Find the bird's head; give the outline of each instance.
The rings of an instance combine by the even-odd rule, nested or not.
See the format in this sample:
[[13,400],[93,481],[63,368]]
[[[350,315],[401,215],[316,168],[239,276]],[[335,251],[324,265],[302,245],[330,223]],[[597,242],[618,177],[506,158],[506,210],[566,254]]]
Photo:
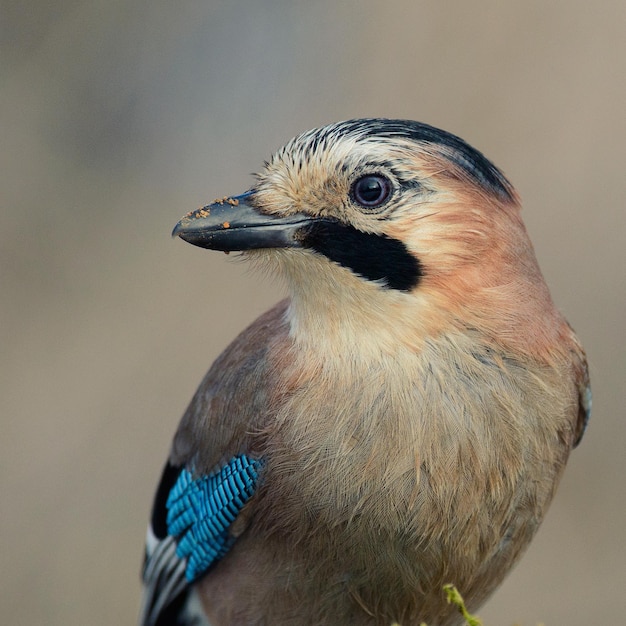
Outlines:
[[[301,134],[279,150],[265,165],[252,189],[239,196],[228,197],[185,215],[173,232],[194,245],[222,251],[253,251],[251,255],[277,264],[289,283],[296,322],[307,319],[322,333],[341,326],[340,319],[350,319],[349,327],[369,327],[383,321],[389,335],[390,327],[401,326],[405,343],[409,334],[418,339],[454,326],[473,327],[495,335],[506,333],[513,342],[518,331],[494,321],[533,316],[551,303],[520,216],[517,194],[502,173],[483,155],[456,136],[421,123],[386,119],[364,119],[341,122]],[[322,329],[321,318],[332,322]]]

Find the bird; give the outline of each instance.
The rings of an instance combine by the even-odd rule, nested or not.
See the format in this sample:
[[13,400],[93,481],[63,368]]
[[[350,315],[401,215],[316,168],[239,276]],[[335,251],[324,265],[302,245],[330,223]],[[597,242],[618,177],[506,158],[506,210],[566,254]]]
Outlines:
[[451,626],[462,621],[441,590],[446,583],[456,585],[471,610],[481,605],[521,556],[544,517],[572,449],[579,443],[590,416],[591,396],[586,356],[578,339],[550,296],[521,216],[520,197],[503,173],[480,152],[452,133],[412,120],[369,118],[339,122],[299,134],[272,155],[246,193],[225,197],[183,216],[172,235],[210,251],[237,252],[255,266],[284,280],[288,297],[250,324],[213,363],[190,403],[177,430],[156,496],[146,542],[142,625],[410,625]]

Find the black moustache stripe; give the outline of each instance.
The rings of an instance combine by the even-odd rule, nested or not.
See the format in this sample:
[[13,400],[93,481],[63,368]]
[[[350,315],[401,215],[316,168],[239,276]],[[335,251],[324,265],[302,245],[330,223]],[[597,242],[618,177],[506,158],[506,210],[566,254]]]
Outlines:
[[406,292],[410,291],[417,286],[423,274],[419,260],[409,252],[403,243],[387,236],[362,232],[350,226],[331,220],[318,220],[305,227],[301,234],[301,242],[303,246],[314,250],[368,280],[382,280],[386,287]]

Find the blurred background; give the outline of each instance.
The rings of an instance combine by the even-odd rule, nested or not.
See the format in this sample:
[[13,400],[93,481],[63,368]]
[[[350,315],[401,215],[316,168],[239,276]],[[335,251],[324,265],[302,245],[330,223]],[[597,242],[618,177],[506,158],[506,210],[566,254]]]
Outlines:
[[364,116],[409,117],[451,130],[481,150],[505,171],[523,196],[525,218],[553,296],[581,337],[590,357],[595,410],[589,431],[572,459],[548,517],[525,558],[480,612],[487,626],[574,626],[624,623],[626,471],[624,404],[626,294],[625,125],[626,97],[626,4],[622,0],[477,2],[305,0],[142,2],[134,0],[30,2],[3,1],[0,11],[0,160],[0,498],[0,613],[5,624],[89,625],[134,624],[138,606],[144,533],[154,491],[178,419],[208,366],[235,334],[282,295],[279,285],[224,256],[169,239],[171,229],[182,214],[219,197],[244,191],[269,154],[298,132],[341,119]]

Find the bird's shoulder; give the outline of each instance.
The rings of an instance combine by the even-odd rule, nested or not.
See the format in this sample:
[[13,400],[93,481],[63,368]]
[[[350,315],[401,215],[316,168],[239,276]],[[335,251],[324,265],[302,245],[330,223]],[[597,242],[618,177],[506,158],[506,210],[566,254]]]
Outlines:
[[587,356],[581,344],[572,327],[567,322],[567,330],[570,348],[570,355],[572,366],[573,376],[578,393],[578,405],[577,418],[574,437],[574,447],[580,443],[588,425],[591,416],[592,400],[592,395],[588,361]]
[[170,460],[174,465],[183,465],[193,461],[196,472],[208,473],[228,457],[241,452],[255,452],[251,434],[261,429],[270,409],[274,362],[272,355],[287,352],[290,340],[286,315],[288,300],[283,300],[258,318],[240,334],[222,353],[212,365],[199,386],[182,418],[173,442]]

